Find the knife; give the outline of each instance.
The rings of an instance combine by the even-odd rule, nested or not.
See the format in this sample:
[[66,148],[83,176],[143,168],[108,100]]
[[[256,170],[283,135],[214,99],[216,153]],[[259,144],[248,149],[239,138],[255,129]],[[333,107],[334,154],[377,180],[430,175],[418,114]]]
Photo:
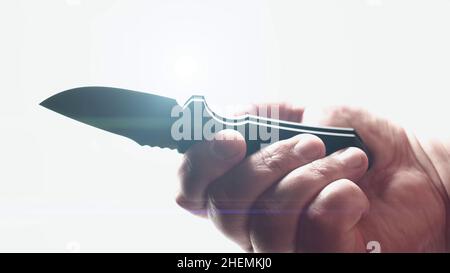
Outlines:
[[226,118],[218,115],[209,108],[203,96],[193,96],[181,107],[174,99],[147,93],[116,88],[95,86],[71,89],[57,94],[43,101],[40,105],[63,115],[81,122],[131,139],[141,145],[155,146],[163,148],[175,149],[182,153],[186,152],[194,143],[212,139],[215,133],[224,129],[232,129],[241,133],[245,138],[247,145],[247,156],[253,153],[265,146],[280,140],[287,139],[299,134],[307,133],[315,135],[325,143],[327,155],[344,148],[355,147],[362,149],[369,157],[370,162],[369,151],[355,130],[351,128],[325,127],[314,127],[292,122],[251,115],[246,115],[234,118]]

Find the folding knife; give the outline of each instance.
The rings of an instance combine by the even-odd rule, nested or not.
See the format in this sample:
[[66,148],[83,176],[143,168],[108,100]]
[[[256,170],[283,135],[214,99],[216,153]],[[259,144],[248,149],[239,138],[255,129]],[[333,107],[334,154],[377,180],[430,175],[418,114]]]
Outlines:
[[252,154],[264,146],[280,140],[287,139],[299,134],[308,133],[318,136],[325,143],[327,155],[347,147],[356,147],[362,149],[370,158],[368,150],[355,130],[351,128],[323,127],[317,127],[307,126],[303,124],[247,114],[243,116],[234,118],[224,118],[214,113],[208,106],[203,96],[193,96],[181,107],[174,99],[147,93],[108,87],[81,87],[59,93],[43,101],[41,105],[63,115],[84,123],[131,139],[142,145],[157,146],[163,148],[177,149],[182,154],[195,143],[211,139],[219,131],[225,129],[231,129],[239,131],[245,138],[247,145],[247,155]]

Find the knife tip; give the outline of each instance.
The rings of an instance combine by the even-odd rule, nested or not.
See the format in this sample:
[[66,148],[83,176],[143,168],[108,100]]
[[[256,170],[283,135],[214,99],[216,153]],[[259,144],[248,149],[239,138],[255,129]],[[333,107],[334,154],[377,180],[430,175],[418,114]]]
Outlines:
[[39,105],[47,109],[58,112],[59,108],[61,108],[60,103],[58,98],[58,94],[56,94],[40,102]]
[[39,103],[39,105],[45,108],[50,109],[49,107],[50,103],[50,99],[49,101],[50,98],[48,98],[44,100]]

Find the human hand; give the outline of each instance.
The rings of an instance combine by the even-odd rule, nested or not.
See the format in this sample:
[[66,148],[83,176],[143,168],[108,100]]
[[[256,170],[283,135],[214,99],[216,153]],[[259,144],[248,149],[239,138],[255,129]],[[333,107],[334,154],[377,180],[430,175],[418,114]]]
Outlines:
[[[446,232],[446,208],[448,197],[438,175],[414,136],[408,133],[402,128],[384,119],[378,118],[363,110],[345,107],[335,107],[324,111],[319,121],[319,125],[355,128],[371,152],[373,162],[369,171],[367,156],[358,148],[349,148],[325,157],[325,147],[320,139],[312,135],[305,134],[275,143],[245,158],[245,141],[237,132],[228,130],[219,132],[218,140],[196,144],[187,151],[179,171],[181,187],[177,202],[187,210],[210,218],[222,232],[248,251],[267,252],[365,252],[368,243],[373,240],[379,243],[383,252],[400,251],[447,251]],[[309,109],[296,108],[286,105],[280,105],[280,119],[310,123]]]

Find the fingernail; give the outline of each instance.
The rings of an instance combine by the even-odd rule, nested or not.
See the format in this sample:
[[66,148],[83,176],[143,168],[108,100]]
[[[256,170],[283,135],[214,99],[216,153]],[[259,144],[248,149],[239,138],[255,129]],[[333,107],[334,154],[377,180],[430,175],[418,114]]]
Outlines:
[[309,141],[305,139],[304,140],[300,139],[298,143],[294,146],[294,152],[301,157],[309,161],[315,160],[321,157],[322,152],[319,145],[317,145],[311,141]]
[[343,162],[347,166],[351,168],[361,168],[364,163],[364,161],[359,151],[357,151],[357,148],[350,147],[337,154],[337,158]]
[[215,140],[211,142],[211,146],[210,146],[212,154],[218,158],[224,160],[231,159],[235,157],[239,154],[241,153],[241,148],[239,145],[235,145],[229,140]]

